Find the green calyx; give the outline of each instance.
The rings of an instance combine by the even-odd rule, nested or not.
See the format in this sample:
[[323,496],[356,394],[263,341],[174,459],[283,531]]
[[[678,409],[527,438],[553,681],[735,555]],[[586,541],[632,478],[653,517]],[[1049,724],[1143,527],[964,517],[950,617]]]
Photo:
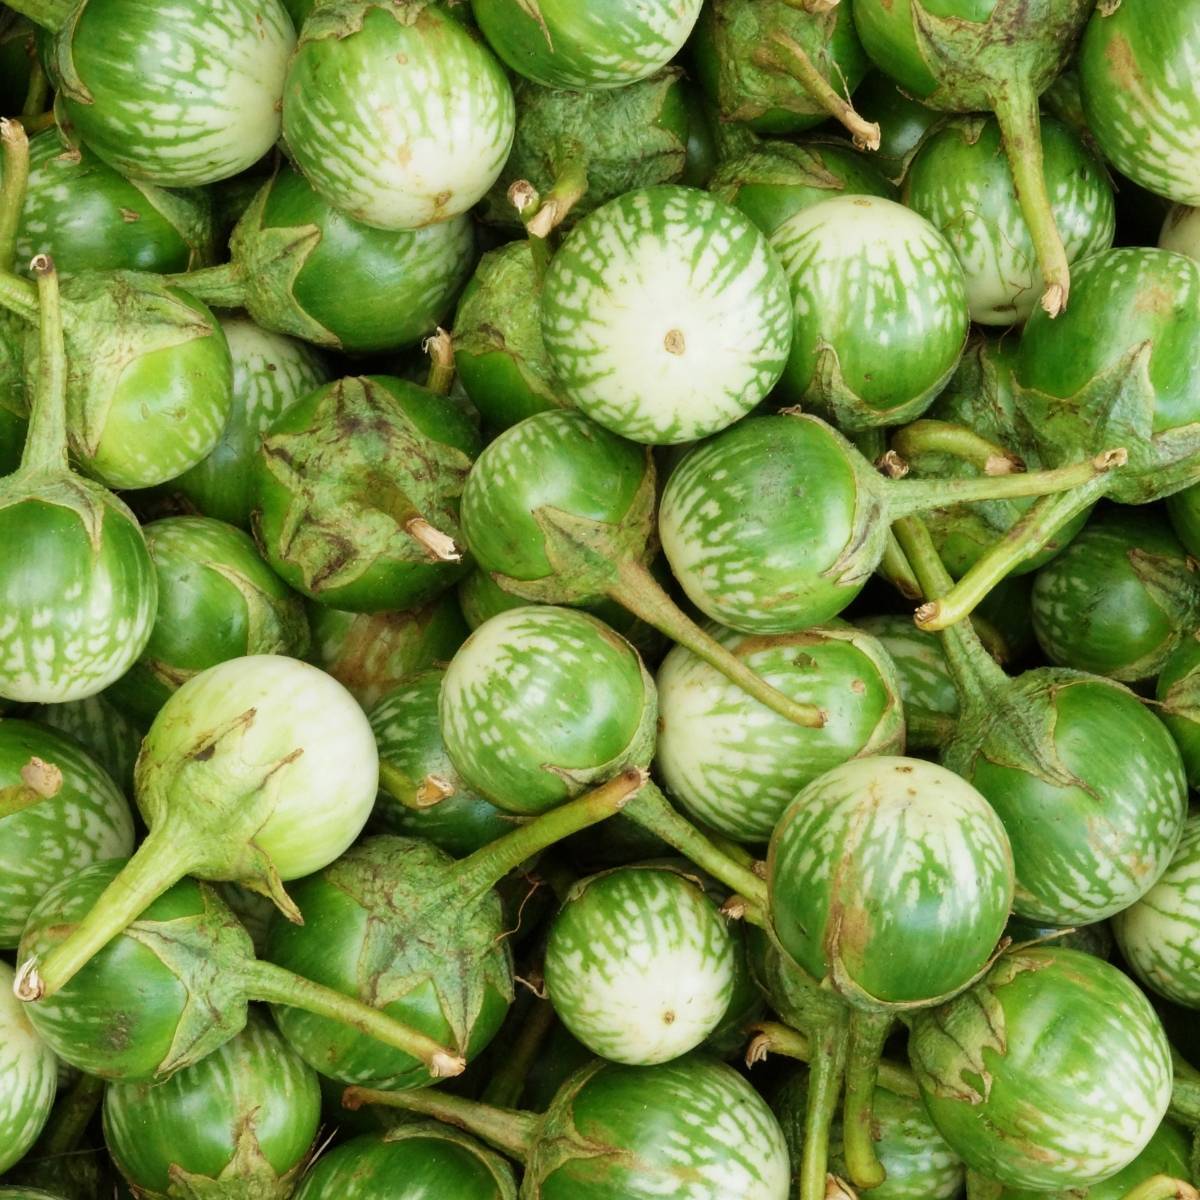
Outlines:
[[258,473],[258,506],[253,517],[255,536],[275,570],[292,586],[317,601],[353,611],[403,610],[430,599],[466,571],[459,546],[458,503],[471,461],[466,453],[440,437],[438,410],[450,403],[405,381],[361,377],[331,383],[283,413],[265,437]]
[[57,31],[65,24],[73,11],[80,6],[80,0],[19,0],[6,6],[25,16],[39,26],[52,31]]

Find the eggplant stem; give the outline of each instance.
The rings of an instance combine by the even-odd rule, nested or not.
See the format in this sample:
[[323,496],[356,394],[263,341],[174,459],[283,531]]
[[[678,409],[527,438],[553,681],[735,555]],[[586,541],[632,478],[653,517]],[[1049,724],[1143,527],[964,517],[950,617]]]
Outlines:
[[56,1157],[73,1152],[79,1145],[104,1095],[106,1080],[81,1073],[67,1092],[57,1102],[47,1125],[29,1155],[28,1162]]
[[1002,85],[992,99],[1022,212],[1033,242],[1045,289],[1041,301],[1043,308],[1052,319],[1067,307],[1070,285],[1070,265],[1060,232],[1057,226],[1045,179],[1039,105],[1039,100],[1027,80],[1017,79]]
[[918,611],[916,621],[921,628],[933,631],[944,630],[966,619],[999,582],[1021,563],[1039,552],[1071,520],[1102,497],[1111,483],[1106,474],[1100,474],[1077,488],[1062,494],[1045,496],[1031,507],[1002,538],[986,551],[959,580]]
[[67,367],[58,279],[53,261],[48,254],[38,254],[29,265],[35,277],[39,303],[39,351],[38,367],[27,435],[19,469],[22,474],[49,472],[66,473],[68,469],[66,402]]
[[49,80],[36,54],[32,59],[30,78],[21,112],[22,118],[31,118],[39,116],[46,111],[50,92]]
[[898,543],[893,532],[889,530],[880,562],[875,572],[894,587],[906,600],[919,600],[922,596],[921,588]]
[[744,917],[757,925],[767,910],[767,888],[765,882],[752,870],[748,869],[723,852],[672,807],[656,784],[648,781],[626,810],[626,816],[674,848],[703,870],[731,889],[748,904]]
[[0,789],[0,820],[23,811],[57,795],[61,789],[63,780],[61,769],[56,765],[34,756],[19,770],[21,783]]
[[550,190],[542,196],[538,207],[526,222],[526,230],[531,237],[545,239],[559,227],[588,190],[589,180],[581,148],[557,164],[557,176]]
[[434,562],[461,562],[462,554],[452,537],[439,530],[423,517],[412,517],[404,523],[405,532],[416,541]]
[[541,1049],[557,1018],[550,1001],[534,997],[532,1005],[501,1064],[495,1071],[481,1095],[481,1101],[490,1105],[507,1108],[515,1107],[519,1101],[531,1068],[538,1059]]
[[464,1130],[480,1138],[520,1162],[526,1161],[541,1119],[535,1115],[517,1110],[496,1107],[431,1089],[403,1092],[389,1092],[359,1087],[349,1087],[343,1092],[342,1105],[355,1111],[367,1105],[391,1107],[431,1117]]
[[1185,1181],[1162,1175],[1156,1175],[1135,1187],[1126,1193],[1123,1200],[1196,1200],[1200,1195],[1194,1187]]
[[453,385],[455,376],[455,361],[452,335],[440,326],[422,344],[423,351],[429,356],[430,360],[425,386],[428,391],[444,396],[449,394]]
[[244,269],[238,263],[226,263],[218,265],[166,276],[166,282],[185,291],[194,298],[208,305],[223,308],[239,308],[244,306],[246,298]]
[[30,168],[27,132],[19,122],[0,118],[0,208],[0,268],[10,272],[14,265],[17,233],[23,210]]
[[648,783],[648,771],[636,768],[629,768],[599,787],[546,813],[479,849],[450,868],[450,880],[463,896],[476,897],[486,893],[507,874],[535,855],[571,835],[605,820],[630,805],[643,789],[654,786]]
[[78,6],[78,0],[6,0],[6,6],[42,27],[56,32],[64,25],[74,9]]
[[855,1187],[865,1190],[876,1188],[885,1182],[887,1174],[877,1155],[875,1147],[873,1102],[884,1044],[894,1022],[891,1014],[854,1010],[849,1017],[849,1041],[845,1080],[845,1093],[843,1119],[843,1140],[845,1160],[850,1181]]
[[447,1078],[461,1074],[467,1064],[464,1058],[423,1033],[389,1016],[383,1011],[268,962],[253,959],[240,968],[242,981],[248,999],[296,1008],[333,1020],[412,1056],[425,1064],[432,1078]]
[[618,565],[615,578],[607,594],[632,613],[705,661],[753,698],[776,713],[803,727],[820,728],[825,724],[825,713],[816,706],[795,702],[774,687],[708,634],[674,603],[643,564],[635,560],[625,560]]
[[187,874],[194,864],[188,850],[190,840],[185,831],[160,826],[152,829],[120,872],[105,889],[87,914],[75,927],[66,939],[53,948],[41,961],[31,957],[21,967],[13,989],[19,999],[30,1002],[53,996],[81,970],[99,951],[134,922],[151,903]]
[[1025,464],[1019,457],[964,426],[932,419],[921,419],[897,431],[891,439],[892,449],[909,463],[924,454],[937,454],[949,456],[973,466],[985,475],[993,477],[1025,471]]
[[[866,121],[854,108],[852,104],[838,93],[821,73],[798,41],[777,28],[770,36],[773,47],[761,46],[754,56],[759,65],[791,76],[817,104],[846,128],[859,149],[878,150],[882,138],[879,123]],[[810,12],[815,10],[806,5]]]
[[521,179],[514,182],[508,189],[507,198],[516,211],[526,231],[531,253],[535,281],[540,288],[552,256],[551,247],[545,237],[539,236],[531,231],[529,226],[539,212],[542,203],[540,194],[528,180]]
[[828,1020],[816,1031],[810,1068],[808,1099],[805,1117],[804,1140],[799,1173],[799,1200],[826,1200],[830,1131],[845,1073],[847,1046],[846,1016],[843,1012],[839,1017]]

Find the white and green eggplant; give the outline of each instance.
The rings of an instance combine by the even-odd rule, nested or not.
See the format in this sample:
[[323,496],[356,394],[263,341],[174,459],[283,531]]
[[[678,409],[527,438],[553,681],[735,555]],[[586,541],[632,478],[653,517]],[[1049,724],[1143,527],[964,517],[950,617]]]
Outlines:
[[572,888],[550,927],[544,969],[547,992],[558,1017],[589,1050],[612,1062],[643,1066],[670,1061],[698,1047],[721,1024],[733,996],[735,947],[724,918],[696,880],[668,866],[624,867],[583,880]]
[[440,5],[418,0],[390,3],[379,0],[337,0],[319,5],[306,21],[290,64],[283,96],[282,130],[291,158],[312,186],[333,206],[366,225],[388,230],[412,229],[453,218],[467,211],[485,194],[500,173],[513,141],[515,114],[512,90],[504,71],[485,46]]
[[783,370],[792,337],[786,280],[762,233],[742,213],[700,190],[665,185],[630,192],[602,207],[578,225],[550,263],[542,296],[542,334],[554,378],[565,400],[608,429],[640,443],[663,444],[685,443],[718,431],[742,417],[771,391]]
[[851,431],[904,423],[920,416],[947,383],[963,353],[969,325],[968,298],[963,270],[949,241],[920,214],[879,196],[845,195],[822,201],[793,215],[772,233],[771,244],[781,260],[791,288],[793,335],[789,360],[782,378],[783,393],[791,400]]
[[33,1029],[22,1006],[13,994],[13,970],[7,963],[0,961],[0,1171],[5,1171],[20,1160],[36,1139],[49,1118],[57,1089],[59,1063],[54,1054]]
[[901,705],[901,680],[887,652],[874,637],[837,623],[796,633],[771,636],[742,634],[710,624],[708,632],[754,671],[796,701],[817,706],[825,718],[821,728],[803,728],[763,708],[717,670],[683,647],[675,646],[664,659],[657,676],[659,711],[656,763],[668,793],[702,824],[738,841],[764,843],[795,794],[818,776],[849,758],[904,752],[906,715]]

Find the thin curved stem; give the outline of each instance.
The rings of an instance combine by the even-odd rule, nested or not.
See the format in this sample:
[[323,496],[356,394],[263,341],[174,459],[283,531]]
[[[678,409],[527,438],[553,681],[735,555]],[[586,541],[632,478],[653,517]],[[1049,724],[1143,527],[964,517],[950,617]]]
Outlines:
[[542,199],[540,194],[529,181],[521,179],[514,182],[508,189],[507,196],[526,230],[532,261],[535,282],[540,289],[552,256],[552,250],[546,237],[536,235],[529,230],[530,223],[534,220],[541,208]]
[[517,1110],[496,1107],[431,1089],[398,1093],[350,1086],[343,1094],[342,1105],[354,1111],[367,1105],[391,1107],[431,1117],[464,1130],[482,1139],[516,1160],[524,1162],[530,1151],[541,1120],[536,1115]]
[[530,1071],[539,1056],[541,1049],[557,1018],[551,1002],[534,997],[531,1009],[516,1036],[480,1097],[483,1103],[504,1108],[513,1108],[518,1104]]
[[843,1140],[845,1159],[850,1182],[860,1189],[867,1190],[880,1186],[888,1177],[876,1153],[874,1131],[874,1096],[884,1044],[894,1022],[891,1015],[854,1010],[849,1018],[849,1042],[846,1069],[843,1120]]
[[970,465],[989,477],[1024,472],[1024,462],[1003,447],[988,440],[966,426],[926,418],[914,422],[896,431],[891,438],[891,448],[905,460],[912,461],[926,454],[938,454],[952,457]]
[[1163,1175],[1156,1175],[1127,1192],[1122,1200],[1196,1200],[1200,1193],[1188,1182]]
[[893,532],[889,530],[880,563],[875,572],[890,584],[906,599],[919,600],[922,594],[920,587]]
[[799,1176],[799,1200],[825,1200],[828,1170],[829,1136],[845,1071],[847,1047],[846,1023],[844,1019],[831,1021],[816,1033],[813,1058],[810,1065],[810,1076],[803,1145]]
[[730,888],[749,905],[744,918],[760,925],[768,904],[766,883],[756,874],[725,854],[672,807],[654,782],[648,782],[624,811],[626,816],[677,850],[710,875]]
[[22,473],[45,472],[68,472],[66,401],[66,385],[67,367],[58,279],[54,264],[49,255],[41,254],[32,259],[31,268],[35,276],[39,302],[39,351],[38,368],[27,436],[19,469]]
[[708,634],[674,603],[643,564],[634,560],[627,560],[619,564],[616,577],[608,592],[609,596],[635,615],[711,665],[753,698],[773,711],[803,727],[820,728],[825,724],[825,715],[816,705],[798,703],[784,695]]
[[246,295],[244,269],[238,263],[226,263],[219,265],[166,276],[166,281],[173,286],[179,287],[190,295],[208,305],[223,308],[239,308],[244,306]]
[[877,150],[880,146],[881,132],[878,123],[867,121],[856,111],[850,101],[838,93],[818,69],[800,43],[779,28],[769,35],[773,46],[760,46],[755,55],[756,62],[761,66],[789,75],[799,84],[814,102],[845,127],[859,149]]
[[34,55],[31,65],[30,78],[22,108],[21,116],[25,118],[35,117],[46,111],[50,93],[49,79],[38,57]]
[[28,138],[25,130],[19,122],[0,118],[0,268],[8,272],[14,268],[17,233],[23,210],[30,168]]
[[1065,309],[1069,300],[1070,268],[1067,253],[1057,226],[1045,180],[1038,97],[1025,79],[1013,79],[1002,85],[992,99],[1021,208],[1034,245],[1045,288],[1041,304],[1052,319]]
[[296,1008],[333,1020],[405,1053],[423,1062],[433,1078],[451,1077],[462,1073],[466,1065],[465,1059],[421,1032],[356,999],[267,962],[252,959],[240,968],[242,982],[249,999]]
[[57,1102],[47,1125],[28,1157],[30,1162],[40,1158],[51,1158],[70,1153],[77,1148],[103,1097],[105,1086],[105,1080],[81,1073],[67,1092]]
[[531,237],[546,239],[557,229],[587,192],[589,185],[585,151],[582,147],[573,145],[569,153],[563,153],[556,159],[556,179],[550,190],[542,195],[537,209],[526,223],[526,230]]
[[1111,481],[1107,475],[1099,475],[1074,491],[1045,497],[1033,505],[1010,529],[1007,534],[986,551],[953,586],[944,591],[935,601],[919,610],[916,623],[922,628],[933,631],[944,630],[965,620],[1000,581],[1017,566],[1043,549],[1057,533],[1075,517],[1096,503],[1107,491]]
[[452,335],[439,326],[434,334],[425,340],[423,347],[430,359],[426,383],[427,390],[439,395],[448,395],[453,385],[455,376],[455,362]]

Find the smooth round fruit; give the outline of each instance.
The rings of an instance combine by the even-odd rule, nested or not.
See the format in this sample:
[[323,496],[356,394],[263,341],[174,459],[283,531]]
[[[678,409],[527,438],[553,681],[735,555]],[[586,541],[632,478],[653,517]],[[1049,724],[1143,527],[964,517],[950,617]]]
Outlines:
[[861,195],[835,197],[801,210],[777,228],[770,239],[791,285],[794,332],[790,356],[780,384],[788,398],[850,430],[904,423],[922,414],[947,382],[961,357],[969,326],[967,294],[962,268],[946,238],[920,215],[886,198]]
[[724,919],[694,880],[670,868],[625,867],[584,880],[572,889],[550,928],[544,970],[549,999],[562,1022],[587,1048],[609,1061],[644,1066],[670,1061],[696,1048],[722,1022],[732,997],[734,977],[734,945]]
[[704,825],[741,842],[764,843],[796,793],[824,772],[851,758],[904,751],[904,716],[900,701],[900,682],[889,656],[873,638],[841,624],[777,636],[745,635],[710,623],[707,631],[765,679],[797,702],[816,705],[826,716],[821,729],[803,728],[766,709],[689,651],[676,645],[667,655],[658,673],[659,713],[656,762],[668,792]]
[[629,192],[597,210],[578,225],[550,263],[542,298],[542,334],[554,379],[565,400],[611,431],[643,443],[672,444],[694,440],[720,430],[746,414],[771,390],[784,367],[791,338],[786,282],[761,232],[744,215],[705,192],[667,185]]
[[914,1016],[908,1052],[927,1108],[937,1128],[969,1167],[1004,1184],[1042,1191],[1088,1186],[1121,1170],[1144,1149],[1165,1115],[1171,1092],[1170,1049],[1156,1014],[1136,985],[1116,968],[1088,954],[1050,947],[1033,947],[1003,956],[985,979],[944,1006]]
[[826,981],[860,1007],[908,1006],[937,1001],[964,987],[986,966],[1005,927],[1013,895],[1012,853],[1003,826],[982,795],[954,773],[922,760],[882,756],[851,761],[826,772],[800,792],[775,829],[768,857],[771,920],[778,942],[814,978]]
[[24,1006],[13,994],[14,971],[6,962],[0,961],[0,1171],[4,1171],[19,1161],[37,1138],[50,1115],[57,1086],[58,1061],[49,1046],[44,1043],[30,1024]]
[[1184,638],[1162,667],[1156,685],[1157,713],[1171,733],[1181,754],[1189,785],[1194,789],[1200,786],[1200,698],[1200,638],[1197,631]]

